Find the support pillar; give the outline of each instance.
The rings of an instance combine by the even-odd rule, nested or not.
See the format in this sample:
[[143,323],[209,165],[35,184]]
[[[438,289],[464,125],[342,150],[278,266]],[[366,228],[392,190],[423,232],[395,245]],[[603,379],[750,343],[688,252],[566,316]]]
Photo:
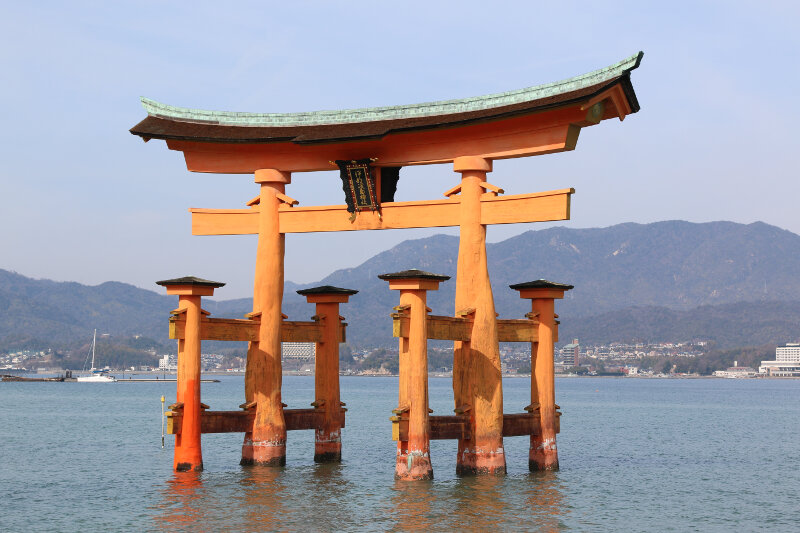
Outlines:
[[390,290],[400,290],[401,312],[409,315],[409,326],[407,338],[401,338],[399,405],[395,412],[408,420],[407,440],[398,440],[395,471],[395,478],[403,480],[433,480],[433,472],[430,455],[427,349],[427,290],[437,290],[440,282],[450,277],[414,269],[401,272],[380,275],[379,278],[389,282]]
[[538,318],[538,342],[532,343],[531,350],[532,363],[531,388],[531,400],[530,411],[539,413],[540,430],[538,435],[531,435],[529,453],[529,471],[555,470],[559,468],[556,438],[556,414],[554,372],[554,332],[556,326],[554,308],[554,299],[562,299],[565,291],[572,289],[572,285],[554,283],[543,279],[530,282],[512,285],[512,289],[520,291],[520,298],[532,299],[532,314]]
[[241,465],[285,466],[286,427],[281,396],[282,375],[280,333],[282,320],[281,309],[283,296],[285,235],[280,232],[278,211],[286,184],[291,182],[290,173],[272,169],[262,169],[255,172],[255,182],[260,184],[259,211],[259,231],[254,288],[253,310],[254,316],[260,314],[259,340],[249,344],[245,380],[245,392],[246,406],[255,410],[255,417],[252,431],[245,434],[242,450]]
[[215,289],[225,284],[192,277],[185,277],[169,280],[158,281],[157,284],[166,287],[167,293],[180,297],[177,312],[186,314],[185,338],[178,341],[178,368],[175,410],[183,412],[181,432],[176,435],[174,458],[174,471],[203,471],[203,465],[201,443],[201,421],[202,411],[200,382],[201,378],[201,321],[202,317],[201,296],[212,296]]
[[469,415],[472,428],[472,440],[459,439],[456,472],[460,475],[486,474],[493,475],[505,475],[506,469],[502,434],[503,424],[503,404],[501,370],[496,315],[486,256],[486,226],[481,223],[481,200],[487,173],[492,170],[492,162],[478,157],[459,157],[454,160],[454,171],[462,174],[460,193],[460,234],[455,303],[456,314],[474,309],[471,342],[455,341],[454,346],[453,382],[455,410]]
[[348,302],[350,296],[355,294],[359,291],[329,286],[322,286],[297,291],[297,293],[306,297],[308,302],[316,304],[316,316],[313,318],[322,324],[322,339],[316,343],[315,366],[315,400],[311,405],[322,414],[322,423],[315,430],[315,450],[314,461],[320,463],[341,461],[341,430],[344,425],[344,415],[343,404],[340,399],[339,366],[339,344],[342,340],[340,333],[343,319],[339,314],[339,304]]

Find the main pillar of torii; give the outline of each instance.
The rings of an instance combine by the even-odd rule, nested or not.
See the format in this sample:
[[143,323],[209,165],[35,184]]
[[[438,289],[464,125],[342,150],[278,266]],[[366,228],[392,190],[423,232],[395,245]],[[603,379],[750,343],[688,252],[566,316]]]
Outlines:
[[[261,191],[244,209],[191,209],[193,235],[259,234],[252,319],[259,318],[258,334],[249,347],[245,391],[247,409],[256,409],[253,427],[245,436],[241,462],[277,466],[285,463],[286,427],[281,400],[280,325],[283,284],[284,238],[291,233],[458,226],[461,230],[456,287],[456,312],[474,320],[470,343],[456,342],[454,368],[455,411],[468,414],[476,438],[459,443],[458,471],[462,473],[501,473],[506,470],[502,441],[502,390],[494,306],[486,263],[485,236],[486,225],[562,220],[569,219],[572,189],[499,196],[504,190],[485,182],[494,160],[548,154],[575,149],[580,129],[638,112],[639,106],[630,78],[642,59],[642,52],[604,68],[563,81],[497,94],[457,100],[381,108],[303,113],[232,113],[178,108],[142,98],[148,116],[129,131],[145,140],[164,139],[170,149],[183,152],[188,170],[195,172],[254,175]],[[369,160],[374,168],[377,204],[353,217],[344,205],[296,207],[297,202],[284,194],[292,173],[333,170],[332,161]],[[461,183],[446,193],[447,199],[394,202],[391,183],[383,183],[382,169],[413,165],[445,163],[461,174]]]
[[458,441],[457,474],[504,474],[506,469],[503,441],[503,398],[496,314],[488,269],[486,246],[486,225],[481,223],[481,199],[485,194],[497,196],[497,188],[486,190],[489,186],[485,175],[493,169],[491,161],[477,157],[459,157],[454,160],[454,171],[461,173],[461,184],[451,191],[460,193],[460,237],[457,267],[455,306],[456,314],[472,314],[472,333],[470,342],[454,341],[453,382],[455,409],[469,415],[473,439]]
[[285,191],[285,185],[291,182],[290,174],[272,169],[260,169],[255,172],[255,181],[260,185],[257,247],[253,303],[253,313],[260,316],[258,341],[251,342],[248,349],[245,378],[245,398],[247,404],[255,403],[255,419],[252,431],[245,434],[242,450],[241,465],[258,464],[272,466],[280,466],[285,464],[287,430],[283,412],[281,393],[282,374],[280,333],[282,318],[281,307],[283,298],[284,278],[285,235],[279,231],[279,207]]

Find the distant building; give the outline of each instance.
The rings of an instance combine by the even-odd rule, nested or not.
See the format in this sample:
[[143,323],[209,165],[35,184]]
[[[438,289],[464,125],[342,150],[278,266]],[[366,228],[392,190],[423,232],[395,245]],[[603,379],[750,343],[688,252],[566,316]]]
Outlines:
[[168,354],[159,359],[159,371],[177,371],[177,361],[175,357]]
[[283,342],[281,345],[282,358],[288,360],[292,359],[297,360],[314,361],[316,345],[315,343],[301,342]]
[[573,339],[572,343],[567,344],[560,349],[560,356],[565,367],[574,367],[579,365],[580,353],[579,339]]
[[716,371],[712,374],[717,377],[732,378],[751,378],[757,376],[757,372],[752,367],[742,367],[738,366],[738,362],[734,360],[734,366],[720,371]]
[[800,377],[800,343],[788,343],[776,348],[776,356],[774,361],[762,361],[759,369],[759,373],[775,377]]

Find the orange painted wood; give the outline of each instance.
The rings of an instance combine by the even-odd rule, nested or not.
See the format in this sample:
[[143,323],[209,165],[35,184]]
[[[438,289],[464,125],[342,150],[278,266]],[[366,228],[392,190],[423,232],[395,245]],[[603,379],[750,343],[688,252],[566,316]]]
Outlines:
[[[200,327],[201,340],[240,341],[258,341],[259,320],[211,318],[203,318]],[[281,342],[319,342],[322,338],[322,327],[319,322],[297,321],[288,321],[284,320],[281,324]],[[186,323],[185,314],[170,317],[169,339],[185,339]],[[346,323],[341,323],[339,327],[339,342],[346,342]]]
[[[471,440],[469,417],[454,415],[456,416],[429,416],[429,432],[431,440],[441,440],[458,439]],[[539,415],[535,413],[522,413],[518,414],[503,414],[503,437],[536,435],[540,433]],[[397,421],[398,427],[397,437],[401,440],[408,439],[408,418],[401,418]],[[556,417],[556,432],[560,432],[560,426],[558,417]]]
[[501,196],[486,194],[481,197],[481,224],[485,225],[570,220],[570,201],[574,188],[560,190],[536,193]]
[[330,161],[376,157],[378,166],[402,166],[450,162],[459,157],[474,156],[490,159],[521,157],[571,150],[575,148],[581,126],[591,125],[586,120],[586,112],[577,105],[571,108],[548,111],[520,117],[508,118],[467,126],[443,128],[432,130],[390,134],[375,140],[317,144],[273,143],[246,144],[230,143],[208,143],[193,141],[167,140],[167,145],[170,149],[184,152],[187,169],[195,172],[228,173],[252,173],[259,169],[277,168],[290,172],[333,170]]
[[200,335],[201,311],[201,296],[193,295],[179,295],[179,308],[186,311],[180,314],[185,319],[186,329],[186,337],[178,342],[178,368],[176,401],[183,404],[180,410],[184,420],[182,434],[176,438],[174,453],[174,470],[179,471],[201,471],[203,467],[201,444],[201,392],[200,388],[201,368],[201,340]]
[[538,402],[541,428],[539,434],[531,436],[531,442],[529,452],[529,469],[534,470],[558,470],[558,456],[556,440],[556,423],[554,365],[554,349],[553,332],[555,324],[554,302],[552,298],[540,297],[532,299],[532,312],[537,314],[539,321],[538,342],[532,344],[532,361],[531,400],[532,404]]
[[[361,212],[352,223],[344,205],[302,207],[281,206],[279,212],[281,233],[294,233],[340,231],[393,229],[455,226],[460,224],[460,196],[449,199],[405,202],[390,202],[382,204],[382,218],[372,212]],[[552,191],[504,196],[480,195],[480,221],[483,225],[552,221],[570,219],[570,195],[574,193],[574,188]],[[258,233],[259,207],[244,209],[216,209],[192,208],[192,235],[233,235]]]
[[[398,409],[405,409],[404,417],[407,421],[407,414],[410,404],[410,361],[408,332],[399,338],[398,400]],[[410,308],[411,302],[411,296],[405,291],[401,291],[399,301],[399,306],[405,310],[404,316],[408,317],[407,313]],[[398,454],[402,453],[402,448],[398,442]],[[408,440],[406,436],[404,441]]]
[[410,408],[408,413],[409,423],[408,440],[399,444],[405,444],[405,458],[398,454],[396,475],[412,479],[431,479],[433,475],[430,457],[429,414],[427,351],[427,321],[426,290],[405,290],[409,296],[409,327],[408,350],[409,365],[408,396]]
[[[247,432],[252,428],[255,416],[254,411],[203,411],[201,417],[201,423],[202,433],[216,433]],[[323,415],[321,411],[313,409],[284,409],[287,431],[316,429],[322,425]],[[178,412],[168,412],[167,434],[182,434],[184,420],[184,416]],[[345,423],[345,412],[342,408],[340,418],[343,428]]]
[[455,408],[470,407],[473,438],[469,441],[462,439],[458,440],[457,474],[505,474],[506,465],[502,438],[503,414],[503,398],[496,315],[486,256],[486,226],[481,223],[483,189],[481,184],[486,181],[486,162],[466,159],[454,161],[454,166],[462,175],[461,185],[460,236],[457,269],[455,310],[475,308],[470,342],[456,341],[454,345],[453,383]]
[[307,299],[316,301],[315,308],[316,314],[320,319],[320,327],[321,337],[316,343],[315,370],[315,401],[321,418],[315,428],[315,462],[341,462],[341,430],[343,423],[340,394],[339,373],[339,348],[341,325],[341,319],[339,313],[339,301],[347,299],[347,295],[316,295]]
[[[201,340],[246,341],[255,341],[258,337],[258,321],[239,319],[204,318],[201,322],[200,327]],[[183,339],[185,336],[186,320],[182,315],[170,317],[170,323],[169,338],[174,339]]]
[[258,234],[259,207],[244,209],[216,209],[194,208],[188,209],[192,217],[192,235],[225,235]]
[[498,338],[498,342],[537,342],[538,336],[538,321],[515,319],[505,319],[501,320],[497,320]]
[[286,425],[286,430],[304,430],[320,428],[324,424],[323,414],[318,409],[283,409]]
[[282,406],[281,335],[282,314],[281,309],[284,285],[284,267],[285,237],[279,230],[278,210],[280,203],[277,194],[283,194],[288,175],[278,171],[261,175],[274,175],[278,181],[263,181],[260,185],[258,239],[254,285],[253,311],[260,313],[258,341],[251,342],[248,349],[245,379],[245,403],[255,402],[256,414],[251,432],[245,434],[242,450],[242,464],[257,464],[267,466],[281,466],[285,465],[286,445],[286,425]]
[[[518,414],[505,414],[503,418],[503,437],[538,435],[541,431],[539,413],[520,413]],[[555,433],[560,432],[559,417],[555,418]]]
[[[402,419],[407,425],[407,433],[404,438],[398,438],[397,451],[395,461],[395,478],[405,480],[433,479],[433,472],[430,455],[427,353],[428,325],[427,290],[437,290],[440,280],[425,279],[409,277],[389,280],[390,290],[400,290],[400,307],[403,311],[402,316],[408,320],[408,336],[400,338],[399,354],[400,373],[398,399],[399,405],[394,411],[397,416],[392,417],[393,422]],[[393,435],[397,435],[398,426],[393,424]]]
[[308,322],[282,321],[280,337],[281,342],[319,342],[323,339],[322,325],[317,322]]
[[469,340],[471,333],[471,323],[468,319],[442,316],[428,316],[428,339],[449,340]]
[[[429,430],[430,440],[464,439],[469,440],[471,437],[469,420],[468,417],[460,416],[429,416]],[[408,418],[401,417],[395,422],[398,426],[397,437],[400,441],[408,440],[409,424]]]
[[[469,319],[453,317],[429,315],[428,320],[427,339],[462,341],[469,341],[472,333],[472,323]],[[498,342],[537,342],[538,336],[538,321],[515,319],[497,320]],[[407,314],[397,313],[392,315],[393,319],[393,337],[408,337],[409,327],[409,318]]]
[[[469,341],[471,332],[471,323],[466,319],[453,317],[428,315],[427,336],[428,339]],[[409,333],[409,316],[406,314],[393,314],[393,337],[408,337]]]

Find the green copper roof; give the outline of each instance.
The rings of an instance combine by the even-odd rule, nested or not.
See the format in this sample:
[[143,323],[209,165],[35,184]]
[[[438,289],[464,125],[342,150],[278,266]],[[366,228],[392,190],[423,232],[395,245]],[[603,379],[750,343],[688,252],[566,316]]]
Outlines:
[[590,87],[625,75],[638,66],[644,53],[640,52],[610,66],[562,81],[506,92],[469,98],[387,107],[293,113],[258,113],[211,111],[184,108],[167,105],[142,97],[141,101],[148,115],[181,121],[236,126],[271,127],[292,126],[311,126],[356,123],[424,117],[485,110],[541,99]]

